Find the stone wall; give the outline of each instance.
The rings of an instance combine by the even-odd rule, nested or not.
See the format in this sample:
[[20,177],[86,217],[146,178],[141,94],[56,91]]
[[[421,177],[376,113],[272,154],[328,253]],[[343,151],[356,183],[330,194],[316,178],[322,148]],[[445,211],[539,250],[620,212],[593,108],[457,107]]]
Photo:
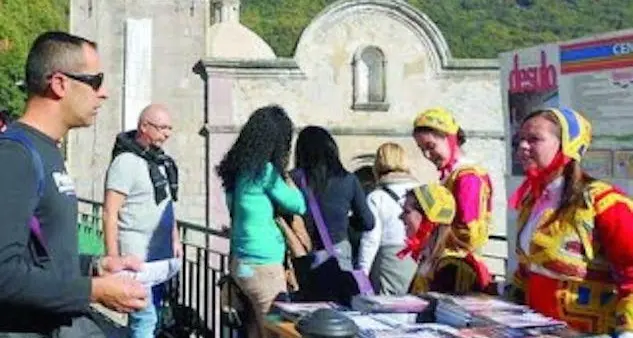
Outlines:
[[[443,106],[453,111],[470,138],[465,148],[468,155],[490,169],[493,181],[499,183],[495,188],[495,234],[505,234],[505,209],[503,127],[496,62],[488,60],[456,60],[452,58],[441,34],[430,20],[417,11],[398,1],[356,1],[338,3],[325,9],[305,30],[298,44],[294,58],[268,61],[207,58],[202,61],[200,72],[208,77],[208,114],[214,117],[209,123],[213,147],[210,151],[212,164],[216,164],[227,149],[239,128],[248,118],[249,114],[260,106],[272,103],[280,104],[287,109],[298,128],[311,124],[323,125],[333,132],[341,149],[342,156],[349,170],[356,170],[358,165],[356,158],[373,154],[378,146],[384,141],[397,141],[407,148],[416,176],[423,182],[437,180],[437,174],[422,157],[410,136],[413,117],[421,110],[435,106]],[[375,46],[383,52],[386,62],[386,74],[387,110],[359,110],[353,108],[353,61],[355,53],[364,46]],[[212,218],[221,223],[228,222],[221,188],[216,178],[212,177]]]
[[94,40],[98,43],[105,73],[105,83],[109,91],[109,98],[102,107],[95,124],[89,128],[71,132],[69,139],[69,168],[76,182],[79,197],[102,201],[104,174],[110,159],[110,153],[115,135],[123,129],[124,97],[124,71],[126,22],[128,18],[150,18],[152,23],[151,56],[151,101],[162,102],[172,109],[174,116],[175,135],[166,145],[167,151],[175,156],[180,167],[182,180],[181,201],[178,205],[178,212],[185,219],[200,223],[204,221],[205,192],[204,187],[204,166],[205,160],[204,139],[197,134],[204,123],[204,82],[191,69],[205,52],[205,36],[208,17],[208,5],[199,1],[144,1],[122,0],[111,1],[73,0],[71,4],[71,21],[70,28],[72,32]]

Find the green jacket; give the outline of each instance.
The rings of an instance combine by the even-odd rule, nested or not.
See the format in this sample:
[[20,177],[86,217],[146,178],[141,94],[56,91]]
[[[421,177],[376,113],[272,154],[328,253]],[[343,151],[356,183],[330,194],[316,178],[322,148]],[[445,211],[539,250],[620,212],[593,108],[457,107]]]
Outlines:
[[253,178],[241,174],[237,179],[234,193],[227,193],[227,204],[231,214],[231,254],[235,257],[253,264],[267,264],[283,262],[285,250],[285,243],[283,235],[274,220],[274,209],[277,208],[289,213],[298,214],[304,214],[306,210],[306,203],[300,190],[287,184],[271,163],[266,163],[263,175],[259,175]]

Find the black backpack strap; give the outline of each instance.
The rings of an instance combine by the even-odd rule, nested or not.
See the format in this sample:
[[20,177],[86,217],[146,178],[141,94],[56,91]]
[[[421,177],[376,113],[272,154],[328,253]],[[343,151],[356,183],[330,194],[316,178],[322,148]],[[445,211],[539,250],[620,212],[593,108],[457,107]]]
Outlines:
[[380,188],[385,192],[398,204],[401,204],[399,203],[400,199],[400,195],[399,197],[393,190],[388,187],[384,185],[383,184]]

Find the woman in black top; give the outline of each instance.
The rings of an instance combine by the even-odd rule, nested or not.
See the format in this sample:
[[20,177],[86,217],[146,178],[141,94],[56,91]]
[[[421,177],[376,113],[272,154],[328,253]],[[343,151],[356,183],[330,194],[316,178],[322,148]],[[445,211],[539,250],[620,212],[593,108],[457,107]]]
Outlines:
[[[307,183],[315,195],[339,259],[341,268],[348,270],[353,268],[352,250],[348,235],[350,212],[360,221],[353,224],[361,231],[367,231],[372,229],[374,225],[374,218],[366,203],[366,197],[358,178],[344,168],[340,160],[337,144],[328,131],[318,126],[308,126],[299,133],[295,151],[295,168],[291,175],[296,184],[300,186],[298,169],[302,169],[306,176]],[[311,212],[307,212],[306,226],[316,250],[321,250],[316,254],[326,256],[317,230],[311,216]]]

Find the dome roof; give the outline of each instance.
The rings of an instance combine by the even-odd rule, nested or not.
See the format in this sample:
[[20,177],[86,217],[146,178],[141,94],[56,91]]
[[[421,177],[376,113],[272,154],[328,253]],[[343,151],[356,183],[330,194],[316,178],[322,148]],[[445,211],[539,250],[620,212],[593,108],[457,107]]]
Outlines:
[[247,59],[275,59],[276,55],[272,49],[262,38],[246,27],[238,22],[219,22],[209,27],[207,34],[208,44],[207,57],[218,58]]

